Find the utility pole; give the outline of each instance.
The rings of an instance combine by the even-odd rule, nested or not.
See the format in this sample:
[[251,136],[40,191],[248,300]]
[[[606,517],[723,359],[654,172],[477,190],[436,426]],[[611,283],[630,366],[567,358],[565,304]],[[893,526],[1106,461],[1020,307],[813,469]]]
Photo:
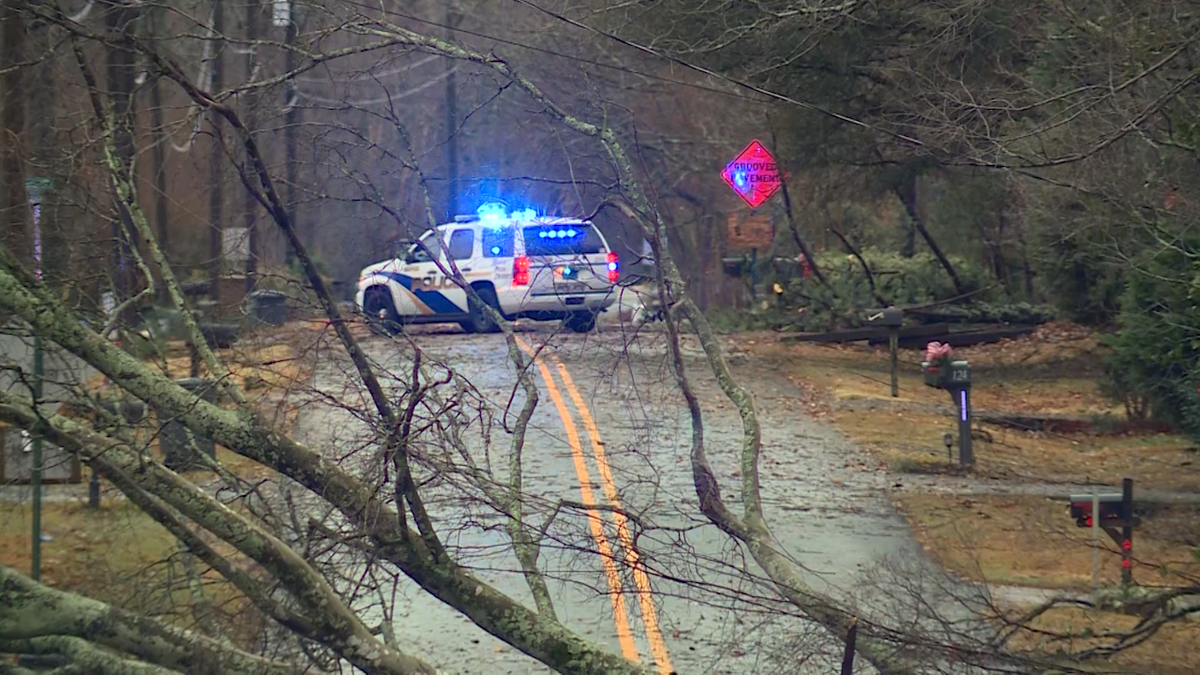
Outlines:
[[[256,281],[259,247],[258,234],[256,230],[256,215],[258,204],[250,190],[243,190],[244,200],[244,221],[245,233],[248,239],[248,252],[245,268],[246,293],[251,293]],[[257,0],[245,0],[246,13],[245,17],[247,38],[251,44],[246,48],[244,68],[246,82],[254,77],[255,58],[257,54],[257,47],[253,42],[259,38],[258,15],[261,8]],[[246,116],[252,127],[255,116],[257,97],[247,93]],[[249,162],[247,157],[246,171],[250,170]]]
[[[297,91],[294,78],[289,77],[285,89],[285,157],[287,189],[286,193],[287,211],[297,236],[303,242],[302,231],[296,211],[296,184],[297,176],[295,150],[296,140],[296,128],[300,119]],[[292,48],[296,42],[298,31],[294,6],[290,0],[274,0],[273,21],[275,26],[285,28],[285,69],[289,74],[296,68],[295,52]],[[285,245],[286,261],[289,267],[295,255],[290,245]]]
[[[457,107],[456,65],[452,59],[444,59],[447,70],[446,83],[446,126],[448,138],[446,143],[447,153],[447,201],[448,217],[451,221],[458,212],[458,168],[459,140],[457,130]],[[453,40],[453,30],[460,20],[460,15],[456,11],[457,0],[444,0],[444,22],[449,40]]]
[[[209,121],[212,131],[212,141],[209,159],[209,217],[210,225],[209,296],[214,301],[220,302],[220,281],[223,270],[223,201],[222,176],[223,144],[221,138],[219,116],[210,110]],[[211,67],[212,78],[210,88],[213,93],[220,92],[223,88],[222,58],[223,52],[223,8],[220,0],[212,0],[212,30],[218,42],[214,49]]]

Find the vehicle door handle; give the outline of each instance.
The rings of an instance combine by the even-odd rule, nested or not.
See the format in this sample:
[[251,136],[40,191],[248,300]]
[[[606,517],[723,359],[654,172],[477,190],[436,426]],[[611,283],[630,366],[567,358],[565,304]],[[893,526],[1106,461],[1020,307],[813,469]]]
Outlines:
[[472,271],[471,268],[459,268],[459,271],[464,273]]

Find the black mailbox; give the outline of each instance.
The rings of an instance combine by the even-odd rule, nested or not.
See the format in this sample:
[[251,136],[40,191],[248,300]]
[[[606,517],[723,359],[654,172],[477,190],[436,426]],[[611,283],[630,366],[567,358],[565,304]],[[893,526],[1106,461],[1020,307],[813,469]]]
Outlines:
[[970,385],[971,381],[971,374],[969,365],[967,361],[953,361],[943,370],[943,388],[950,389],[964,387]]
[[[1132,522],[1132,513],[1127,513],[1127,504],[1121,493],[1105,493],[1097,496],[1099,515],[1099,527],[1120,527]],[[1075,520],[1078,527],[1093,527],[1093,496],[1088,494],[1071,494],[1070,499],[1070,514]]]
[[872,310],[868,317],[868,322],[874,325],[889,327],[898,327],[902,325],[903,321],[903,311],[895,307],[888,307],[882,309]]
[[959,360],[940,364],[932,364],[928,362],[922,362],[921,366],[924,377],[925,384],[929,386],[952,391],[969,388],[971,383],[971,370],[968,362]]

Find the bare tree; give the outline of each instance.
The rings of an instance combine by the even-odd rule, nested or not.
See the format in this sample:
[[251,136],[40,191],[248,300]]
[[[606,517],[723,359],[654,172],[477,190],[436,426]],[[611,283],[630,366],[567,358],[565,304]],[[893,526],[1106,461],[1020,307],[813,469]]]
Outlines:
[[[182,33],[176,42],[142,37],[120,21],[75,19],[40,3],[22,10],[54,26],[83,85],[92,147],[80,150],[103,168],[98,186],[112,185],[115,211],[127,216],[131,256],[162,284],[221,404],[203,399],[114,339],[108,326],[90,327],[32,274],[13,247],[0,251],[0,305],[42,337],[78,357],[156,413],[142,432],[171,420],[280,475],[280,480],[257,485],[216,461],[199,457],[218,478],[210,487],[167,469],[132,428],[90,425],[56,412],[21,390],[0,394],[0,418],[48,438],[103,474],[271,621],[279,642],[300,648],[264,656],[160,619],[131,616],[79,595],[55,592],[4,569],[7,601],[0,604],[0,648],[7,652],[54,651],[85,667],[96,659],[130,671],[195,670],[198,662],[219,671],[288,672],[346,664],[370,673],[434,673],[430,659],[415,656],[390,627],[394,588],[404,579],[500,640],[557,672],[640,673],[651,669],[631,657],[624,639],[620,655],[566,625],[551,586],[569,576],[546,564],[547,551],[600,557],[602,575],[587,580],[618,604],[624,577],[633,581],[644,618],[654,613],[648,584],[678,582],[715,607],[744,609],[752,616],[799,618],[805,640],[841,640],[854,629],[856,652],[884,674],[941,668],[952,658],[948,638],[922,626],[865,613],[806,582],[802,567],[777,540],[764,513],[761,420],[750,389],[738,379],[709,322],[692,296],[671,245],[675,224],[656,194],[663,175],[643,165],[636,125],[619,120],[620,103],[582,85],[576,95],[595,107],[569,107],[495,50],[441,37],[389,4],[377,10],[316,3],[308,7],[310,40],[195,36]],[[437,224],[427,139],[372,66],[383,56],[401,54],[445,60],[481,92],[475,113],[534,118],[547,139],[561,138],[570,189],[596,188],[580,205],[610,204],[638,227],[654,249],[659,299],[667,312],[665,366],[689,416],[687,465],[694,497],[685,526],[664,524],[622,505],[614,487],[606,508],[539,488],[529,467],[531,428],[544,391],[559,412],[566,409],[554,370],[573,400],[564,372],[545,348],[525,341],[450,259],[440,264],[443,275],[467,292],[502,333],[507,399],[498,404],[470,374],[426,351],[420,340],[402,333],[386,346],[398,359],[389,362],[363,344],[361,324],[336,301],[295,221],[290,179],[281,191],[268,130],[251,125],[277,109],[247,110],[243,101],[344,65],[375,98],[314,105],[305,115],[321,174],[307,185],[315,200],[373,210],[399,232],[416,233]],[[336,410],[328,425],[341,434],[325,449],[273,422],[219,351],[211,348],[141,202],[126,123],[129,88],[105,95],[87,57],[95,49],[142,58],[150,75],[202,114],[220,119],[233,150],[222,156],[246,192],[284,240],[303,273],[301,283],[325,327],[310,344],[322,366],[344,375],[342,388],[316,387],[288,396],[290,404]],[[272,50],[290,68],[254,74],[221,90],[192,76],[172,53],[212,38],[232,47]],[[532,604],[488,581],[460,536],[502,530]],[[711,378],[738,415],[740,431],[734,444],[715,443],[697,392],[700,378]],[[1025,663],[985,637],[955,634],[978,664]],[[721,558],[698,553],[687,540],[690,528],[716,526],[733,552]],[[731,497],[719,482],[712,459],[737,467],[740,480]],[[155,295],[149,284],[121,299],[134,309]],[[660,673],[669,666],[660,638],[648,640]],[[571,449],[581,449],[580,431],[562,416]],[[701,362],[684,353],[689,337],[700,343]],[[599,462],[604,447],[581,415]],[[404,202],[392,193],[396,175],[410,192]],[[202,6],[183,21],[205,28]],[[736,582],[709,582],[708,574],[732,576]],[[112,318],[127,338],[136,327]],[[447,245],[435,237],[428,245],[435,254]],[[573,22],[551,14],[549,25]]]

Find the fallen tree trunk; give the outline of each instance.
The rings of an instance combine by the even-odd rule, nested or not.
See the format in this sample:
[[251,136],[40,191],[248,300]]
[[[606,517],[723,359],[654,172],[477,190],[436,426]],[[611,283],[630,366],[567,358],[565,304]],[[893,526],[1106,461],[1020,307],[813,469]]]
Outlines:
[[[949,332],[936,337],[936,341],[955,347],[969,346],[993,343],[1030,334],[1035,330],[1037,326],[1023,325],[992,328],[993,329]],[[935,339],[928,337],[906,338],[901,337],[900,347],[908,349],[921,349]]]
[[[872,341],[887,342],[889,333],[887,327],[870,326],[860,328],[814,333],[800,333],[781,337],[780,342],[787,343],[809,342],[816,343],[841,343],[861,341]],[[900,337],[907,338],[932,337],[949,333],[950,327],[945,325],[922,325],[904,327],[900,329]]]

